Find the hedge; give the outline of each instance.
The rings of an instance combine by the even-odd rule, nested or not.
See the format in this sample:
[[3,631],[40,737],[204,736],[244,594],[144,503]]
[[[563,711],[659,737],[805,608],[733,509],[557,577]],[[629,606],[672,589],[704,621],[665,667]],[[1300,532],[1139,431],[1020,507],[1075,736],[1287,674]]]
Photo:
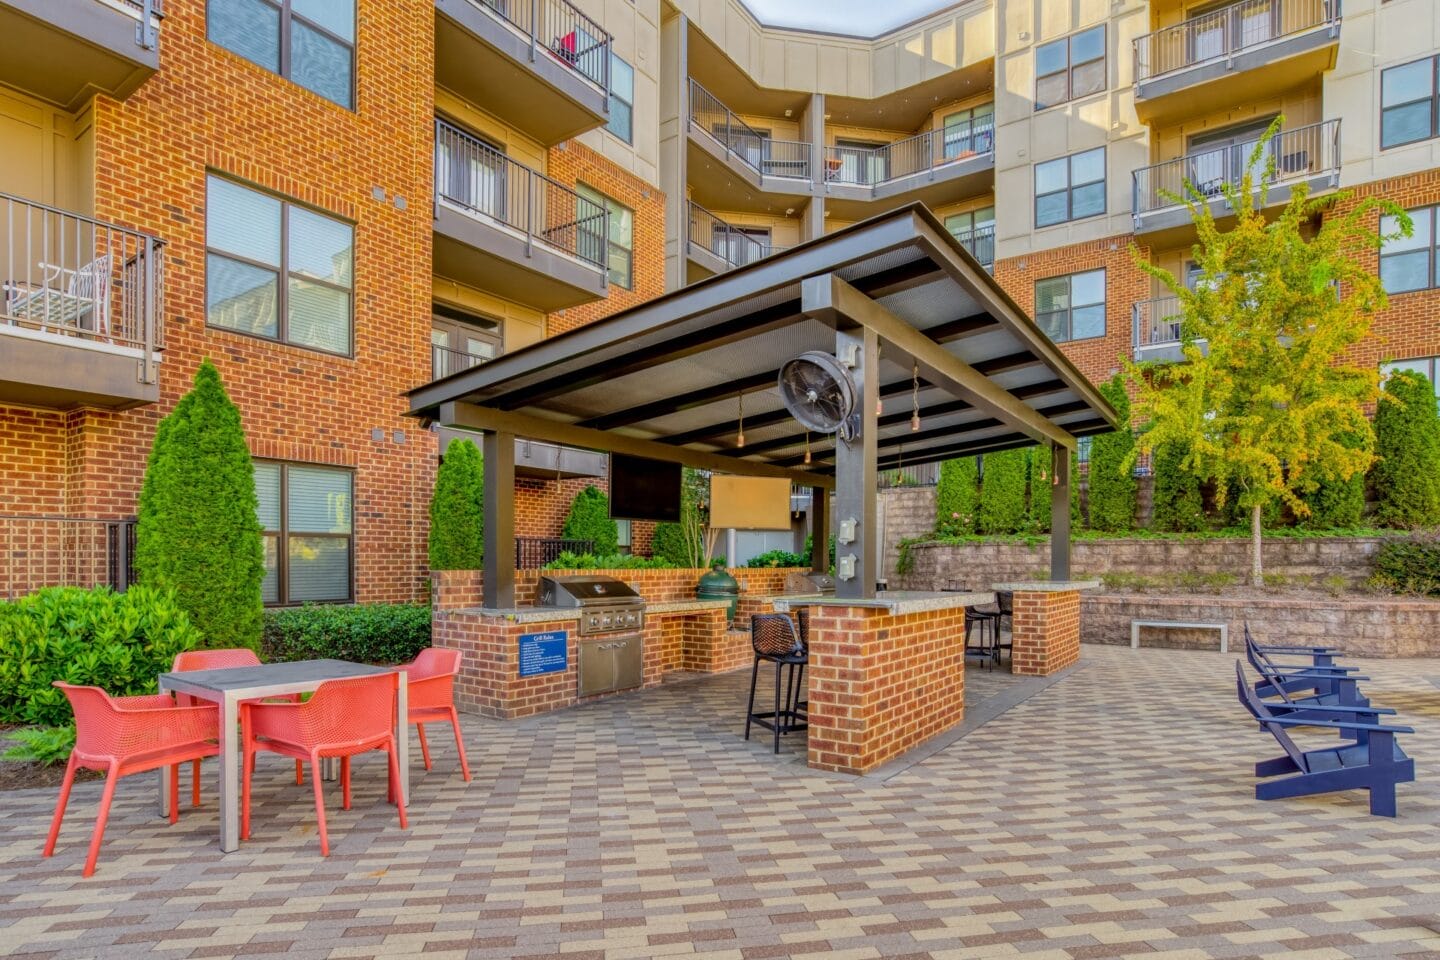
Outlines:
[[239,412],[226,393],[216,367],[205,360],[194,375],[194,387],[158,425],[139,496],[134,564],[139,582],[163,590],[174,589],[178,601],[209,647],[255,647],[260,640],[262,617],[261,584],[265,571],[254,471]]
[[936,491],[936,532],[941,535],[957,535],[974,533],[979,496],[979,477],[976,457],[971,456],[942,462]]
[[474,570],[483,568],[484,509],[483,504],[484,480],[482,455],[473,440],[461,439],[450,443],[439,467],[429,508],[430,525],[428,543],[429,563],[431,570]]
[[55,727],[72,722],[72,713],[63,693],[51,685],[54,680],[100,687],[115,696],[154,694],[158,675],[169,670],[176,654],[199,647],[203,639],[173,592],[137,585],[120,595],[106,587],[87,589],[75,587],[46,588],[12,602],[0,602],[0,723],[24,723]]
[[407,662],[431,644],[431,609],[424,604],[364,604],[360,605],[309,605],[301,607],[267,610],[264,617],[263,656],[267,661],[288,661],[331,658],[364,663],[389,664]]
[[618,554],[618,528],[614,520],[610,518],[608,496],[591,484],[577,494],[566,517],[562,532],[564,538],[592,541],[594,555],[601,556]]
[[1400,528],[1440,525],[1440,414],[1437,410],[1436,396],[1430,380],[1418,372],[1402,370],[1391,373],[1385,383],[1374,421],[1378,461],[1372,472],[1378,502],[1377,517],[1379,525]]
[[1172,445],[1155,449],[1152,454],[1151,463],[1153,478],[1153,512],[1151,529],[1163,532],[1195,532],[1203,530],[1207,525],[1201,485],[1197,477],[1180,467],[1186,450]]
[[1026,523],[1026,451],[1021,449],[985,454],[982,461],[982,476],[978,512],[978,531],[987,534],[1000,534],[1021,531]]
[[[1321,481],[1316,489],[1302,498],[1310,509],[1310,514],[1299,521],[1300,526],[1316,529],[1351,528],[1360,524],[1365,508],[1365,472],[1357,472],[1347,480]],[[1338,438],[1344,446],[1354,449],[1363,446],[1364,438],[1354,434],[1345,434]]]
[[1386,542],[1377,553],[1373,583],[1398,592],[1426,594],[1440,593],[1440,535],[1433,531],[1414,533],[1408,538]]
[[1135,444],[1130,428],[1130,404],[1122,375],[1118,374],[1100,387],[1100,392],[1117,411],[1119,427],[1116,431],[1095,436],[1092,440],[1089,468],[1089,524],[1092,529],[1111,532],[1128,530],[1133,526],[1136,500],[1136,483],[1132,471],[1127,465]]

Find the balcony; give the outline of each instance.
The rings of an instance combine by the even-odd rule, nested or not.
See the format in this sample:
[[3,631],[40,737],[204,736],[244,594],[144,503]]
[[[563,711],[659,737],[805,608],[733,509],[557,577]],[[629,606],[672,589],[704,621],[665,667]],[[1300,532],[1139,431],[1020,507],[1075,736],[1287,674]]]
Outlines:
[[436,0],[436,76],[438,83],[548,146],[606,124],[608,119],[612,35],[565,0]]
[[731,175],[728,183],[692,175],[691,183],[705,183],[714,190],[715,199],[735,193],[742,187],[757,189],[781,197],[808,198],[812,190],[811,146],[808,142],[776,139],[753,128],[692,78],[690,82],[689,120],[688,127],[692,170],[705,169],[707,159],[716,162]]
[[1237,102],[1257,100],[1292,88],[1298,77],[1315,76],[1334,67],[1338,48],[1341,0],[1244,0],[1134,39],[1136,110],[1146,123],[1197,115]]
[[1183,358],[1181,338],[1181,310],[1179,297],[1171,295],[1132,303],[1134,361],[1177,361]]
[[871,148],[829,146],[825,151],[825,193],[835,200],[867,201],[888,199],[919,200],[933,205],[989,190],[993,184],[994,158],[994,126],[990,116],[941,130],[932,130],[885,145]]
[[990,224],[955,234],[957,241],[986,271],[993,272],[995,248],[995,226]]
[[[1133,171],[1132,210],[1136,233],[1190,228],[1191,214],[1180,198],[1187,196],[1187,183],[1208,199],[1213,216],[1223,217],[1229,210],[1223,191],[1224,185],[1240,183],[1256,143],[1254,140],[1187,155]],[[1339,147],[1340,123],[1338,119],[1292,129],[1281,129],[1268,145],[1268,155],[1251,169],[1256,191],[1266,176],[1266,161],[1273,158],[1274,170],[1268,179],[1267,205],[1285,204],[1295,183],[1307,182],[1312,194],[1336,188],[1339,183],[1340,159]]]
[[98,92],[123,100],[159,68],[159,29],[163,14],[160,0],[0,0],[0,36],[5,37],[5,53],[0,58],[0,84],[9,85],[74,112]]
[[761,240],[726,222],[694,202],[690,202],[687,253],[689,267],[687,279],[691,282],[749,264],[786,249]]
[[120,410],[155,402],[159,397],[157,366],[163,346],[163,242],[142,233],[16,197],[0,195],[0,264],[4,270],[3,297],[0,301],[0,402],[60,410],[86,406]]
[[436,120],[434,264],[435,273],[547,312],[601,299],[608,293],[604,262],[609,232],[606,210],[567,187],[511,159],[466,132],[442,120]]
[[485,362],[490,358],[473,354],[439,344],[432,343],[432,380],[437,380],[473,368]]

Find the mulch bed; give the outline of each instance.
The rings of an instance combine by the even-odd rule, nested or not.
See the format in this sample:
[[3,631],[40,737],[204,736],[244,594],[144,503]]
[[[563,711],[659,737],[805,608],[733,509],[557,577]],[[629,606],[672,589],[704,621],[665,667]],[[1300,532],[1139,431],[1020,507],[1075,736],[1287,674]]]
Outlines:
[[[63,779],[65,763],[49,765],[0,759],[0,792],[42,788],[57,788]],[[6,734],[16,726],[10,725],[0,725],[0,755],[15,744]],[[102,779],[103,775],[95,771],[82,770],[77,773],[76,782]]]

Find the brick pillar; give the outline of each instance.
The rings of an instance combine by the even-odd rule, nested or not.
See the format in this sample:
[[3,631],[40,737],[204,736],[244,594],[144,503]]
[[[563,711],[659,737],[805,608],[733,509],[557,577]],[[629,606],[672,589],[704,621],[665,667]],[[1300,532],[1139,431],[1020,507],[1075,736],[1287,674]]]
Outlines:
[[810,628],[808,763],[814,768],[861,774],[877,767],[964,720],[963,608],[895,615],[883,608],[837,606],[812,606]]
[[1080,596],[1077,590],[1041,591],[1018,591],[1014,592],[1012,672],[1017,675],[1051,675],[1077,662],[1079,658],[1080,628]]
[[483,607],[483,571],[475,570],[446,570],[431,572],[432,586],[432,610],[443,611]]

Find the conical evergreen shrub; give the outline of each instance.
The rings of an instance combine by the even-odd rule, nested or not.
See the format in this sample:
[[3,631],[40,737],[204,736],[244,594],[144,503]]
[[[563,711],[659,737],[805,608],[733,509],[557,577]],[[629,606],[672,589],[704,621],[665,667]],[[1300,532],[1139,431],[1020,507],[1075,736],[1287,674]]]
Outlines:
[[979,484],[977,460],[974,456],[942,461],[936,493],[936,532],[943,536],[954,536],[974,533],[976,525],[976,516],[979,494]]
[[1118,374],[1111,380],[1100,386],[1100,392],[1118,412],[1119,427],[1116,431],[1095,436],[1091,443],[1091,453],[1089,466],[1090,526],[1094,530],[1120,532],[1131,529],[1134,522],[1136,495],[1136,481],[1128,465],[1135,443],[1130,427],[1130,403],[1122,376]]
[[160,590],[174,590],[177,602],[199,630],[207,647],[258,647],[262,631],[261,581],[264,575],[264,559],[253,468],[238,409],[229,399],[215,365],[205,360],[195,374],[193,388],[157,428],[139,500],[135,565],[139,582]]
[[1384,527],[1413,528],[1440,525],[1440,418],[1433,386],[1427,377],[1417,372],[1404,370],[1391,373],[1385,383],[1374,421],[1378,461],[1373,470],[1374,487],[1378,500],[1377,520]]
[[593,541],[592,553],[597,556],[612,556],[618,554],[618,527],[609,514],[608,496],[591,484],[576,495],[565,521],[562,534],[565,538],[589,540]]
[[430,525],[428,542],[429,562],[431,570],[474,570],[483,568],[484,496],[483,457],[473,440],[461,439],[450,443],[438,471],[429,509]]
[[1186,450],[1173,444],[1155,448],[1151,457],[1153,484],[1153,512],[1151,528],[1158,531],[1173,532],[1195,532],[1205,529],[1206,523],[1202,487],[1198,478],[1181,467]]
[[1027,520],[1026,501],[1027,455],[1024,448],[984,454],[982,462],[982,475],[978,514],[978,530],[984,534],[1009,534],[1022,530]]

